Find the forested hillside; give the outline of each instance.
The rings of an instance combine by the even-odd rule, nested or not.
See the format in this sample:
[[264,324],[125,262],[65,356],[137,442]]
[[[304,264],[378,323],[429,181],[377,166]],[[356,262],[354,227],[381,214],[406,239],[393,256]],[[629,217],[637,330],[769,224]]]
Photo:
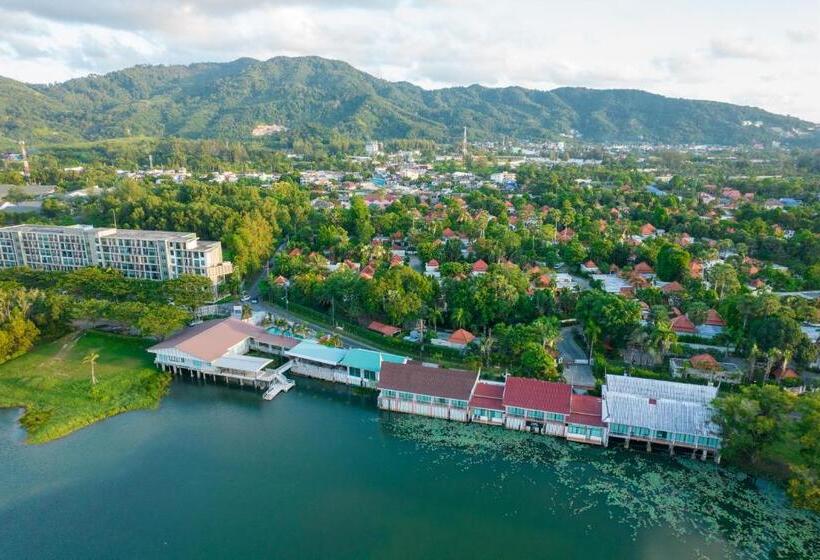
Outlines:
[[474,86],[427,90],[405,82],[395,83],[381,80],[341,62],[314,57],[278,57],[265,61],[244,58],[228,63],[203,63],[184,66],[138,66],[100,76],[94,75],[51,85],[29,85],[0,77],[0,143],[8,146],[21,139],[39,145],[138,136],[173,136],[187,138],[247,138],[258,124],[280,125],[297,134],[320,134],[332,131],[360,139],[427,138],[446,142],[459,138],[465,125],[472,139],[489,139],[507,136],[523,139],[557,139],[571,137],[594,142],[645,141],[659,143],[701,143],[730,145],[777,140],[812,144],[820,139],[814,124],[754,108],[722,103],[669,98],[637,90],[595,90],[583,88],[561,88],[546,92],[515,87],[497,88]]

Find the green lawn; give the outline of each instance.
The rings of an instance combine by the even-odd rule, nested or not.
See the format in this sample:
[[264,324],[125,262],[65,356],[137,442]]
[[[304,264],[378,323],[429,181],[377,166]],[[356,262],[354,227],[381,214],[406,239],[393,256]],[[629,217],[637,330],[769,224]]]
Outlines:
[[[39,345],[27,354],[0,365],[0,407],[26,407],[21,423],[27,429],[29,443],[42,443],[59,438],[102,419],[131,410],[156,407],[168,388],[171,377],[156,370],[152,362],[152,355],[144,351],[151,343],[144,339],[94,332],[71,334],[52,342]],[[95,351],[100,355],[95,369],[98,384],[92,388],[89,365],[81,363],[88,351]]]

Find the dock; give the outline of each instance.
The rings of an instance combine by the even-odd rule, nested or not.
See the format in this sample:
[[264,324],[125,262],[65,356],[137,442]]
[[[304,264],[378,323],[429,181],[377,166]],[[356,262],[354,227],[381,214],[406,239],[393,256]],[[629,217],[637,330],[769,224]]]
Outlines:
[[269,383],[267,388],[263,395],[264,400],[271,400],[281,393],[289,391],[295,384],[293,380],[286,377],[284,373],[290,370],[293,364],[291,360],[284,364],[275,370],[266,370],[260,377],[260,379]]

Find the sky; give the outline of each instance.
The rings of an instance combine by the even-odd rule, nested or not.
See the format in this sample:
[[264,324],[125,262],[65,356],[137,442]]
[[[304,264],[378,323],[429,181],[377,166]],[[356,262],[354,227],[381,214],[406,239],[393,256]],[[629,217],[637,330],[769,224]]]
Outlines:
[[207,61],[228,61],[245,56],[262,59],[280,55],[315,55],[342,60],[386,80],[405,80],[427,88],[478,83],[488,86],[517,85],[540,89],[568,86],[642,89],[670,96],[716,100],[760,107],[820,123],[820,0],[471,0],[105,0],[1,0],[0,5],[0,75],[28,82],[55,82],[92,73],[104,73],[137,64],[182,64]]

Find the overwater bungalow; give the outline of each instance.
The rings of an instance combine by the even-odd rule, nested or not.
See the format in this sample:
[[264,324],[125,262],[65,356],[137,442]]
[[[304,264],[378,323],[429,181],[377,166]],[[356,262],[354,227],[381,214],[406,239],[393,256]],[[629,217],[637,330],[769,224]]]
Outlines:
[[570,406],[572,391],[571,385],[561,383],[555,383],[529,378],[510,376],[506,378],[503,400],[505,415],[504,425],[509,429],[521,430],[562,437],[565,435],[566,420],[570,413]]
[[479,378],[477,372],[431,367],[418,362],[409,362],[404,364],[390,363],[382,364],[381,375],[377,385],[379,390],[378,405],[381,409],[465,422],[469,420],[468,406]]
[[[207,321],[189,328],[149,348],[148,352],[155,354],[155,363],[160,369],[179,375],[187,375],[198,378],[221,378],[262,387],[270,383],[273,370],[267,368],[276,356],[282,356],[291,348],[295,347],[299,341],[292,338],[269,333],[264,329],[234,318],[227,318]],[[274,357],[246,355],[252,351],[267,354]]]
[[479,381],[476,385],[475,389],[469,403],[469,412],[471,421],[486,424],[503,425],[504,421],[504,414],[503,397],[505,386],[505,382]]
[[664,446],[672,455],[677,448],[691,451],[693,458],[697,452],[703,460],[710,454],[719,462],[720,456],[720,429],[712,420],[714,412],[711,404],[717,395],[717,387],[613,375],[607,375],[602,391],[603,403],[601,420],[609,426],[609,440],[616,438],[623,441],[627,448],[634,441],[645,443],[648,450],[652,450],[652,444]]
[[380,352],[356,348],[348,349],[330,347],[309,341],[303,341],[289,350],[284,354],[293,361],[292,369],[294,373],[306,376],[350,385],[374,388],[378,381],[383,364],[388,363],[402,364],[408,362],[406,357]]

